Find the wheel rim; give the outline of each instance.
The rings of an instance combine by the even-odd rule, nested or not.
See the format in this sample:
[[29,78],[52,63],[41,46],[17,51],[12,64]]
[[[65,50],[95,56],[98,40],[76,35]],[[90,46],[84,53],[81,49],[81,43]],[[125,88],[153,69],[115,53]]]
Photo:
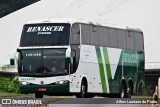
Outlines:
[[126,97],[126,93],[125,86],[122,82],[121,91],[120,97],[122,98],[125,98]]
[[122,89],[121,94],[121,98],[124,98],[124,89]]
[[84,99],[85,93],[85,85],[83,84],[81,88],[81,94]]
[[129,86],[127,90],[127,97],[130,98],[131,98],[131,87]]

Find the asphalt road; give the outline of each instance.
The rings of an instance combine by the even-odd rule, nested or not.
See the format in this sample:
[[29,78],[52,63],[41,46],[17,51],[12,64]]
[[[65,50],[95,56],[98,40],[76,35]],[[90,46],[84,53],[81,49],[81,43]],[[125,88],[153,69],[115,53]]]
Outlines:
[[[101,98],[95,98],[91,99],[78,99],[74,100],[70,99],[59,99],[55,101],[50,101],[50,104],[48,104],[48,107],[157,107],[151,104],[113,104],[115,103],[114,101],[112,105],[111,102],[112,104],[112,100],[109,98],[105,98],[105,100],[101,100]],[[72,104],[67,104],[70,103]],[[105,101],[107,102],[104,102]]]
[[49,104],[48,107],[153,107],[151,105],[137,104]]
[[[101,97],[89,98],[84,99],[82,98],[75,98],[74,96],[68,97],[69,96],[64,97],[64,96],[59,97],[55,96],[44,96],[44,99],[47,99],[41,104],[46,105],[48,106],[46,107],[159,107],[152,104],[126,104],[128,103],[122,104],[115,104],[117,100],[124,100],[124,101],[127,99],[114,99],[114,100],[110,98],[99,98]],[[34,99],[34,97],[17,97],[23,99],[23,98],[26,99],[24,98],[30,99]]]

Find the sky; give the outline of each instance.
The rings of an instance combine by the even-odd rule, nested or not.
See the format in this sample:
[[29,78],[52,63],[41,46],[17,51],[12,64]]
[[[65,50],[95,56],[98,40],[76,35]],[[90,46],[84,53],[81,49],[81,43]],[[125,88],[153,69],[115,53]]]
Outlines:
[[87,20],[95,21],[106,22],[116,25],[133,27],[134,28],[141,28],[144,34],[145,52],[146,69],[159,68],[160,68],[160,59],[159,55],[160,55],[159,47],[160,35],[159,37],[160,32],[159,28],[160,24],[160,6],[160,1],[158,0],[150,1],[152,0],[77,0],[42,0],[38,2],[19,10],[8,15],[0,19],[0,66],[9,63],[9,59],[10,57],[16,49],[18,47],[22,29],[24,23],[31,20],[42,19],[65,18],[79,18]]

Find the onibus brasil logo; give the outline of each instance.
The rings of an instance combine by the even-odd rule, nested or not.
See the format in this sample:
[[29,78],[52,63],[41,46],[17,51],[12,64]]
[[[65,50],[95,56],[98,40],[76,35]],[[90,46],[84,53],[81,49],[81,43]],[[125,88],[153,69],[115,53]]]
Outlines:
[[10,104],[15,105],[42,105],[42,100],[28,99],[2,99],[2,105],[12,105]]

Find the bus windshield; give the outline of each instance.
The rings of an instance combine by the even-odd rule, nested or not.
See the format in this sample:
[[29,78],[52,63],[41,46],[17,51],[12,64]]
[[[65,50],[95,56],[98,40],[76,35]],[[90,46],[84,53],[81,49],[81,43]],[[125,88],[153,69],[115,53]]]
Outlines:
[[40,24],[28,24],[24,25],[21,37],[20,46],[21,47],[38,46],[56,46],[65,45],[69,45],[70,26],[70,24],[66,24],[62,23],[64,24],[56,23],[44,23]]
[[23,49],[25,50],[20,50],[19,55],[18,67],[19,69],[19,75],[28,76],[53,76],[64,75],[68,74],[68,71],[66,70],[65,59],[65,55],[66,49],[33,49]]

